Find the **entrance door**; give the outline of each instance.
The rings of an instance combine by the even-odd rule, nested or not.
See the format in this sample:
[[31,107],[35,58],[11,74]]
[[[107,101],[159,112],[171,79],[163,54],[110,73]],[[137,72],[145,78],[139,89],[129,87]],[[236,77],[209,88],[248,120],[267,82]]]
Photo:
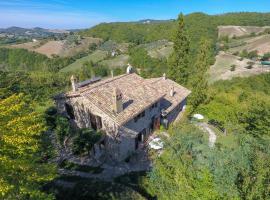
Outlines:
[[159,130],[160,128],[160,117],[156,117],[158,118],[155,118],[154,125],[154,130]]
[[160,117],[152,117],[152,121],[150,126],[152,131],[154,131],[160,129]]

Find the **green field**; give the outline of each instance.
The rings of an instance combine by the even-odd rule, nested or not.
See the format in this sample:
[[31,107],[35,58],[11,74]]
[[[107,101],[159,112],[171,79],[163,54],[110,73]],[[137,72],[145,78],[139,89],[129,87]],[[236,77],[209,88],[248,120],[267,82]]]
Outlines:
[[92,62],[96,63],[106,58],[107,56],[107,52],[105,51],[98,50],[96,51],[91,54],[90,54],[87,56],[77,60],[73,63],[70,65],[69,65],[61,70],[61,72],[68,72],[77,70],[81,69],[84,63],[88,61],[92,61]]
[[153,42],[140,45],[139,47],[141,47],[147,50],[150,57],[151,56],[153,58],[168,58],[171,53],[172,53],[173,49],[173,43],[168,41],[169,40],[158,40]]
[[102,61],[100,63],[101,65],[106,66],[110,68],[113,68],[122,67],[128,64],[129,56],[124,54],[111,59]]

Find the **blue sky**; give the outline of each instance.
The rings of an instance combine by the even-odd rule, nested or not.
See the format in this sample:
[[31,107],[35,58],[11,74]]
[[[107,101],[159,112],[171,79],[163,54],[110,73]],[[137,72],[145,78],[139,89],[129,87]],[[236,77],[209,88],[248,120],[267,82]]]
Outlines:
[[204,12],[210,14],[219,14],[229,12],[245,11],[270,12],[270,0],[0,0],[0,27],[18,26],[27,27],[62,28],[86,28],[102,22],[125,21],[133,21],[143,19],[170,19],[175,18],[181,11],[185,14],[196,12]]

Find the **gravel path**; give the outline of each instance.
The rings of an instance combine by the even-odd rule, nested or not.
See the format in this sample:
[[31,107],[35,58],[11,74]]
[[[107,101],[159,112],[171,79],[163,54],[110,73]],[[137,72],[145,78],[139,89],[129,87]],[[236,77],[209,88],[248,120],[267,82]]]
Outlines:
[[212,148],[214,147],[217,137],[215,132],[211,129],[207,123],[199,123],[199,125],[198,123],[199,127],[209,134],[209,147]]

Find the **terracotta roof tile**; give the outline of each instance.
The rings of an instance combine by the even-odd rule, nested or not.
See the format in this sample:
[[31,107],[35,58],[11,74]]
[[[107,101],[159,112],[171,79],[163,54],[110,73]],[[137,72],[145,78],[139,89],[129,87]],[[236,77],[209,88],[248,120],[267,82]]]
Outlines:
[[[120,126],[124,124],[133,118],[156,102],[163,98],[172,103],[166,110],[168,112],[172,110],[176,106],[184,99],[190,94],[190,91],[176,83],[168,79],[164,80],[163,78],[148,79],[144,79],[133,72],[132,74],[126,74],[111,78],[105,79],[95,83],[79,88],[78,91],[66,93],[66,97],[79,96],[85,97],[91,103],[98,107],[101,110]],[[124,108],[122,112],[118,113],[114,112],[113,107],[113,92],[116,87],[122,92]],[[172,98],[170,95],[170,89],[173,85],[175,89],[175,94]]]

